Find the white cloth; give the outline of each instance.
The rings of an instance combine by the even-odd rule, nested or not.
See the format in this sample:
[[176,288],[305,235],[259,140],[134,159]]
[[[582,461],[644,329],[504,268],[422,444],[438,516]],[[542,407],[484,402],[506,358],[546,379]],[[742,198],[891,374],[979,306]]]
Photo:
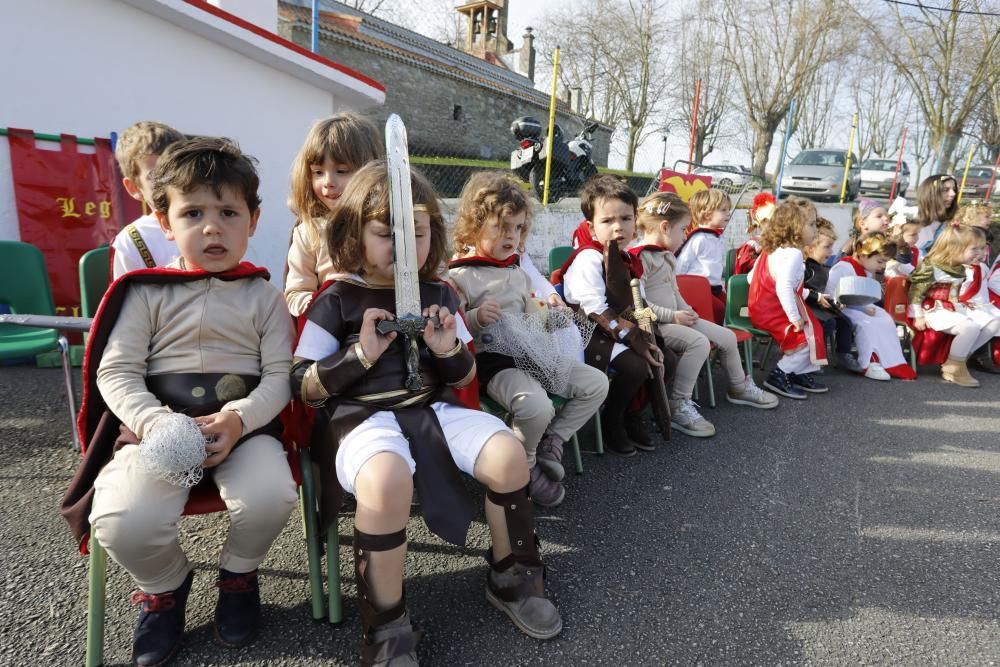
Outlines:
[[714,287],[723,286],[722,276],[725,260],[726,249],[722,238],[713,232],[699,232],[693,234],[684,245],[677,257],[676,274],[700,275],[708,279],[710,284]]
[[554,287],[540,272],[533,262],[531,258],[526,252],[520,255],[520,268],[528,275],[535,297],[541,300],[547,300],[552,294],[556,294]]
[[793,351],[783,355],[776,365],[785,373],[794,374],[805,374],[819,371],[819,367],[811,362],[810,348],[807,346],[803,346]]
[[[775,282],[776,293],[784,311],[790,322],[796,322],[802,318],[797,301],[797,296],[805,297],[805,291],[803,287],[804,275],[804,258],[800,249],[787,247],[781,247],[768,254],[768,269]],[[748,276],[748,282],[752,283],[754,274],[760,263],[755,263]]]
[[[606,298],[606,287],[603,264],[603,255],[595,249],[588,248],[579,252],[563,276],[564,297],[567,304],[577,304],[588,315],[603,313],[610,308]],[[611,361],[628,348],[617,341],[612,348]]]
[[912,273],[915,267],[912,263],[902,263],[895,260],[890,260],[887,264],[885,271],[885,276],[888,278],[901,277],[907,277]]
[[939,221],[933,221],[928,225],[920,229],[915,245],[919,250],[922,257],[926,255],[935,240],[935,236],[942,223]]
[[1000,255],[998,255],[988,273],[987,283],[989,291],[995,294],[1000,294]]
[[[854,337],[858,352],[858,359],[862,368],[867,368],[872,360],[872,354],[877,354],[879,363],[886,368],[890,368],[907,363],[901,348],[895,324],[890,315],[882,308],[872,305],[875,314],[869,316],[862,307],[843,307],[842,311],[854,325]],[[843,278],[853,277],[857,275],[852,265],[842,261],[835,264],[830,270],[827,287],[830,292],[836,294],[839,283]],[[867,277],[874,278],[870,272],[866,272]]]
[[[981,326],[985,326],[990,322],[1000,318],[1000,309],[993,305],[989,297],[989,287],[985,278],[989,270],[986,264],[980,263],[981,279],[979,291],[968,300],[966,313]],[[961,287],[960,294],[964,294],[971,285],[975,267],[966,265],[966,277]]]
[[[132,224],[139,233],[157,266],[161,267],[166,266],[175,260],[180,254],[176,244],[172,241],[167,240],[154,214],[149,214],[136,219]],[[140,269],[148,268],[126,227],[117,234],[111,245],[114,254],[113,261],[113,281],[130,271]]]
[[[355,477],[367,461],[375,455],[388,452],[397,455],[406,462],[412,475],[416,469],[416,464],[411,454],[409,441],[404,437],[394,414],[390,411],[378,411],[347,434],[337,448],[336,465],[338,479],[343,489],[350,493],[355,493]],[[477,458],[486,442],[494,435],[501,432],[513,433],[501,420],[487,413],[460,407],[438,401],[431,406],[442,428],[451,456],[461,471],[472,476]]]

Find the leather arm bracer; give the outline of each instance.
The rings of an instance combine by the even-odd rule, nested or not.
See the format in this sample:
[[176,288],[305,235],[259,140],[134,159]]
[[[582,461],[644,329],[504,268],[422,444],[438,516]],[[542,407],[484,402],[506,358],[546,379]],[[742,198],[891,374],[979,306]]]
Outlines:
[[292,391],[295,396],[313,407],[321,405],[329,398],[343,393],[348,388],[357,383],[368,371],[373,364],[363,356],[360,344],[356,343],[345,347],[319,361],[300,359],[293,360],[292,377]]

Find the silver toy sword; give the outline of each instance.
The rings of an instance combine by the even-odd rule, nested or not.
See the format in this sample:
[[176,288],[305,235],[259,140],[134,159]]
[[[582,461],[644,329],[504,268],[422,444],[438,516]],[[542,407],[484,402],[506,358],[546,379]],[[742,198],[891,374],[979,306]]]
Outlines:
[[406,362],[407,370],[406,388],[412,391],[420,391],[423,386],[423,379],[419,367],[418,339],[424,330],[427,320],[422,314],[419,286],[419,267],[417,261],[414,214],[411,186],[411,179],[406,128],[399,115],[391,114],[387,119],[385,133],[389,186],[390,211],[394,256],[394,270],[396,320],[381,320],[377,325],[377,331],[384,335],[394,330],[403,336],[407,352]]

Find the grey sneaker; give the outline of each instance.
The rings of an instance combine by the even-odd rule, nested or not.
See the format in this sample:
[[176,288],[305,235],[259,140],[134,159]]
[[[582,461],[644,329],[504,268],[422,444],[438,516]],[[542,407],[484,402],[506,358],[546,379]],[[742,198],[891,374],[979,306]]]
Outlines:
[[746,377],[743,383],[737,387],[732,387],[727,391],[726,398],[730,403],[750,406],[759,409],[771,409],[776,408],[779,402],[777,396],[763,390],[756,385],[750,377]]
[[679,431],[693,437],[710,437],[716,434],[715,427],[701,416],[694,401],[689,399],[670,401],[671,413],[671,426]]
[[527,565],[520,563],[515,563],[504,571],[498,572],[490,568],[487,582],[486,595],[488,601],[501,611],[505,613],[522,632],[536,639],[550,639],[559,634],[562,628],[561,616],[555,605],[544,596],[543,565]]
[[858,360],[852,353],[837,353],[837,359],[838,365],[843,369],[850,372],[858,373],[862,373],[864,369],[862,369]]
[[536,463],[529,471],[529,485],[528,492],[533,502],[544,507],[554,507],[560,505],[565,496],[565,489],[562,484],[549,478],[542,470],[540,464]]
[[546,433],[539,443],[536,453],[537,464],[551,480],[558,482],[562,480],[565,476],[565,469],[562,463],[562,458],[565,444],[557,435],[550,433]]

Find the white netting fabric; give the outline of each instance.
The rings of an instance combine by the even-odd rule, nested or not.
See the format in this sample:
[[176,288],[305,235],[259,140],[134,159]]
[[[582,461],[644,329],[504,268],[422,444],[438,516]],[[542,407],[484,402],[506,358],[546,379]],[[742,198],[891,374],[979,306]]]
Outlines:
[[516,367],[537,380],[547,392],[559,394],[566,390],[573,363],[583,362],[583,352],[589,342],[595,326],[584,313],[561,308],[531,313],[503,313],[500,320],[484,329],[477,351],[499,353],[513,358]]
[[179,413],[172,413],[159,418],[140,444],[139,466],[145,471],[173,485],[191,488],[202,479],[203,473],[202,464],[206,457],[206,445],[209,440],[201,432],[199,427],[193,418]]

